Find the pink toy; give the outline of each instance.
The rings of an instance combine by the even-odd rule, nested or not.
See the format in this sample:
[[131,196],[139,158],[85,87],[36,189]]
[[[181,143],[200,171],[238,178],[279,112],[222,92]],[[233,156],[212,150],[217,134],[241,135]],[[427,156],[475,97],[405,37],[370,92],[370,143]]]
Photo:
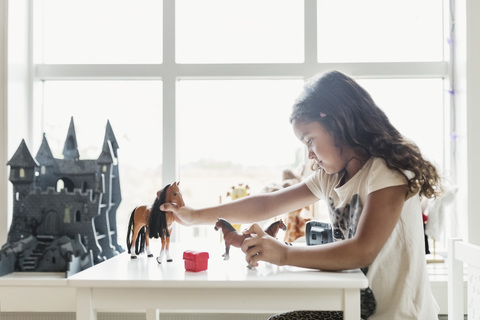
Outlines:
[[208,260],[209,256],[208,252],[200,252],[188,250],[183,253],[183,258],[185,263],[185,267],[186,271],[198,272],[201,271],[207,270],[208,266]]

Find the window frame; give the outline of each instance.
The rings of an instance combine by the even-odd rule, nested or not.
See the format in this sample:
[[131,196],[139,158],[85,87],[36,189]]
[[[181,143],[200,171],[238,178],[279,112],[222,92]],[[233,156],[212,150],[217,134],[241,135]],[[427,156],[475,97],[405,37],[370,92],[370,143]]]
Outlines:
[[[159,64],[48,64],[38,63],[38,58],[35,54],[33,32],[34,27],[33,14],[33,0],[27,0],[26,8],[28,12],[25,20],[28,24],[27,33],[24,37],[28,44],[27,110],[22,113],[25,117],[25,139],[31,142],[44,131],[36,119],[41,119],[42,101],[42,82],[52,80],[163,80],[163,151],[164,157],[162,163],[162,186],[178,179],[179,171],[179,164],[177,160],[176,94],[176,81],[183,79],[223,79],[307,79],[317,73],[334,69],[344,72],[358,79],[367,78],[441,78],[447,80],[451,71],[446,49],[443,61],[417,62],[387,62],[319,63],[317,59],[317,0],[304,0],[304,61],[300,63],[194,64],[180,64],[175,62],[175,0],[163,0],[163,62]],[[448,19],[446,14],[444,31],[448,30]],[[9,133],[8,141],[16,144]],[[448,148],[445,148],[445,157],[448,158]],[[7,231],[8,222],[3,231]],[[11,201],[11,196],[6,200]]]
[[[140,80],[146,80],[159,79],[163,81],[163,155],[169,155],[163,158],[163,172],[162,183],[166,184],[170,181],[175,181],[178,176],[176,118],[175,106],[176,102],[176,81],[182,79],[283,79],[288,78],[307,79],[317,73],[334,69],[344,72],[356,78],[441,78],[446,79],[449,75],[448,61],[417,62],[345,63],[317,63],[317,1],[304,0],[304,13],[305,29],[304,50],[305,55],[303,63],[209,64],[180,64],[175,62],[175,0],[163,0],[163,64],[155,64],[35,64],[33,82],[39,82],[53,80],[127,80],[131,79]],[[38,109],[39,96],[33,99],[33,109]]]

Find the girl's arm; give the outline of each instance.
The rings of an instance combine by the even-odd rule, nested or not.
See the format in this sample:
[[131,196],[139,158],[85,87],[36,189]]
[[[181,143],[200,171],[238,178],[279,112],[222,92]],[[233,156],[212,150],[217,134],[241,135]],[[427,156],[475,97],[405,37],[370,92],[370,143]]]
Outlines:
[[372,263],[382,248],[398,222],[407,193],[407,185],[384,188],[369,194],[354,237],[346,240],[317,246],[287,246],[272,238],[264,235],[263,231],[256,225],[252,226],[250,233],[256,233],[257,237],[246,239],[241,248],[246,254],[246,261],[255,265],[260,261],[266,261],[280,265],[288,265],[325,270],[345,270],[366,267]]
[[175,204],[167,203],[161,206],[161,209],[165,211],[172,211],[175,215],[176,221],[184,225],[207,224],[214,223],[220,216],[232,223],[251,223],[267,219],[279,214],[286,213],[307,206],[318,200],[318,199],[303,182],[292,186],[275,192],[251,195],[234,201],[219,205],[201,209],[196,209],[186,206],[179,209]]

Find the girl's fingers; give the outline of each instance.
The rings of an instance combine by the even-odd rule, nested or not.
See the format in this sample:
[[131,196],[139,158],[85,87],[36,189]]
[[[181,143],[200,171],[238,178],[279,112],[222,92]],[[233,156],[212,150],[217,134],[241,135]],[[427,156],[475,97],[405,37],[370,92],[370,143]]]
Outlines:
[[265,234],[264,232],[257,223],[254,223],[250,228],[244,231],[243,230],[243,234],[253,235],[257,235],[259,237],[263,236]]

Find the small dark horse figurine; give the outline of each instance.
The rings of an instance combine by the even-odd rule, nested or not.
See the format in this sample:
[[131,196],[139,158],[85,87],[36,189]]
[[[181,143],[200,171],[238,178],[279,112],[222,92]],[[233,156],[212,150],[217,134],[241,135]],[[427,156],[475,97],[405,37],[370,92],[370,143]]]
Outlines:
[[[170,185],[165,186],[164,189],[158,191],[155,199],[153,205],[141,205],[134,209],[130,217],[127,234],[127,245],[128,253],[131,253],[131,259],[136,259],[138,254],[144,251],[146,245],[147,257],[153,257],[149,245],[149,238],[161,238],[162,246],[159,256],[156,259],[160,264],[165,254],[168,262],[174,261],[170,257],[169,251],[170,237],[174,220],[174,216],[172,212],[167,212],[160,210],[160,206],[164,203],[168,202],[175,203],[180,207],[185,206],[179,187],[179,181]],[[131,250],[133,246],[135,250]]]
[[[216,223],[214,229],[217,230],[221,229],[223,233],[223,236],[225,244],[225,253],[223,254],[224,260],[229,260],[229,251],[231,246],[237,247],[241,247],[245,239],[251,237],[250,235],[241,233],[241,232],[235,230],[235,228],[226,220],[219,217]],[[281,219],[274,222],[266,229],[264,231],[271,236],[275,238],[279,230],[282,229],[284,232],[287,228]]]

